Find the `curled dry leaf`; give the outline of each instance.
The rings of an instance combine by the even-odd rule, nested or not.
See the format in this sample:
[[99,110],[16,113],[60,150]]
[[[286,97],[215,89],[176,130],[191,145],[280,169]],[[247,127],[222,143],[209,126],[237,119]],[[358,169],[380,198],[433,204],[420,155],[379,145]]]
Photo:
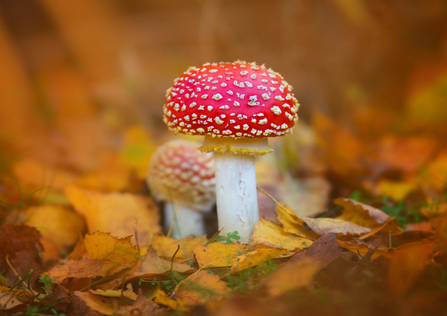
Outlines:
[[135,232],[134,225],[137,218],[137,226],[138,238],[140,245],[148,245],[152,234],[162,231],[159,225],[159,215],[157,207],[151,199],[142,197],[137,195],[121,193],[111,193],[105,194],[81,189],[75,186],[70,186],[65,188],[65,192],[70,202],[78,212],[85,216],[89,232],[101,231],[110,232],[115,236],[120,237],[133,236]]
[[346,236],[356,236],[364,234],[369,232],[372,230],[369,228],[360,226],[356,224],[338,219],[330,218],[314,218],[300,217],[300,219],[304,221],[312,231],[320,235],[333,234],[342,234]]
[[106,291],[99,289],[96,290],[89,290],[90,293],[101,296],[105,297],[114,298],[127,298],[132,300],[136,300],[138,295],[131,290],[129,289],[123,291],[119,290],[104,290]]
[[254,230],[252,235],[252,239],[248,246],[259,244],[263,244],[271,247],[289,250],[289,251],[300,250],[307,248],[312,244],[312,240],[302,237],[297,236],[293,234],[285,232],[282,227],[270,221],[261,218],[259,222],[255,224]]
[[342,207],[342,215],[336,218],[343,220],[358,224],[358,225],[366,227],[372,227],[378,224],[383,224],[390,217],[385,213],[378,209],[362,203],[355,201],[351,199],[341,197],[334,200],[334,204],[338,205]]

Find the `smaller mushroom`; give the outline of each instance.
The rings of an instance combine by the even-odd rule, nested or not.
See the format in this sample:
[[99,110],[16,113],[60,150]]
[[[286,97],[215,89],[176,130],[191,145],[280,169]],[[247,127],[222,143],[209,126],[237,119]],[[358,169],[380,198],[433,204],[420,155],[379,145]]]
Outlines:
[[174,219],[174,207],[176,212],[177,221],[174,221],[172,233],[172,238],[179,239],[191,235],[199,236],[205,234],[205,228],[203,216],[206,212],[210,211],[215,202],[215,177],[213,155],[200,152],[197,148],[197,144],[193,142],[182,140],[175,140],[167,143],[159,148],[152,157],[149,166],[147,177],[147,184],[156,199],[165,202],[164,214],[165,216],[165,231],[169,230]]

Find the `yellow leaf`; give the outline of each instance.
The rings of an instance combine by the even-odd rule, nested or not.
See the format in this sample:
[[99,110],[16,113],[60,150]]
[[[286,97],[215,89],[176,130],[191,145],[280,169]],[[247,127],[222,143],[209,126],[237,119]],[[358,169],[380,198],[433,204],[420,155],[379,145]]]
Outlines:
[[95,290],[89,290],[91,294],[99,295],[104,297],[119,298],[123,297],[128,298],[132,300],[136,300],[137,298],[137,294],[132,291],[128,289],[124,291],[118,290],[106,290],[106,291],[99,289]]
[[409,182],[394,181],[384,180],[380,180],[378,184],[378,188],[380,193],[380,195],[389,197],[394,200],[397,201],[403,200],[406,196],[417,188],[417,185],[413,181]]
[[[338,243],[341,247],[346,249],[356,254],[361,254],[359,255],[364,256],[372,249],[367,246],[368,245],[361,244],[354,242],[346,242],[338,240],[337,241]],[[388,253],[388,249],[376,249],[373,253],[370,259],[374,259],[380,256],[383,256],[387,258],[389,258],[392,256]]]
[[277,203],[275,209],[278,220],[282,223],[284,232],[291,233],[295,235],[311,239],[315,239],[319,237],[319,236],[308,228],[303,220],[302,220],[297,216],[295,214],[290,208],[282,203]]
[[211,302],[220,300],[231,293],[231,291],[227,286],[226,282],[221,281],[219,276],[206,271],[200,270],[180,282],[177,286],[173,298],[184,302],[188,305],[206,304]]
[[293,263],[294,264],[286,264],[282,266],[265,280],[264,285],[271,296],[278,296],[290,291],[310,284],[319,268],[319,264],[308,258],[303,258],[303,259]]
[[275,248],[288,249],[286,250],[292,251],[296,249],[302,250],[308,247],[312,244],[312,240],[302,237],[297,236],[293,234],[285,232],[282,227],[270,221],[261,218],[259,222],[255,224],[254,230],[252,236],[252,240],[249,245],[262,244]]
[[85,222],[81,215],[61,206],[47,205],[42,206],[34,207],[27,209],[26,213],[27,219],[28,217],[27,225],[37,228],[42,234],[43,240],[55,246],[59,252],[66,251],[68,247],[74,245],[79,238],[80,233],[84,230]]
[[224,244],[216,242],[207,245],[203,245],[199,244],[194,249],[194,253],[196,257],[197,262],[200,267],[204,267],[208,268],[215,267],[230,267],[234,265],[238,257],[246,251],[247,247],[246,245],[236,244]]
[[275,258],[284,257],[285,254],[289,256],[294,254],[284,249],[268,248],[260,248],[252,251],[248,251],[245,253],[240,255],[234,263],[229,272],[229,273],[233,273],[244,270],[257,265],[271,259]]
[[134,263],[137,259],[138,251],[135,246],[130,243],[131,236],[119,239],[110,235],[110,233],[96,232],[95,233],[86,235],[84,241],[87,252],[92,260],[106,260],[115,263]]
[[83,292],[75,291],[74,294],[84,301],[88,307],[89,307],[93,310],[100,313],[101,314],[110,315],[114,314],[115,310],[114,306],[113,301],[103,297],[96,295],[93,294],[89,292]]
[[336,218],[338,219],[351,222],[365,227],[371,227],[376,226],[385,222],[389,217],[387,214],[380,210],[370,206],[350,199],[344,198],[338,198],[334,200],[334,204],[338,205],[343,207],[342,211],[342,215]]
[[[196,237],[190,236],[178,240],[168,237],[161,235],[159,235],[153,238],[151,246],[157,251],[158,256],[171,259],[175,255],[174,260],[179,261],[183,261],[187,260],[192,259],[194,255],[193,251],[194,247],[200,244],[205,245],[207,242],[206,236],[200,236]],[[179,251],[176,253],[177,249]]]
[[165,292],[160,289],[159,288],[154,299],[155,302],[162,305],[166,306],[174,310],[179,311],[186,312],[190,310],[190,307],[187,306],[186,302],[182,301],[175,300],[169,297]]
[[78,212],[85,216],[89,232],[99,231],[110,232],[115,236],[120,237],[124,237],[134,235],[135,229],[135,222],[138,218],[137,225],[138,239],[141,246],[148,245],[152,234],[162,231],[159,225],[159,215],[157,207],[151,199],[146,198],[136,195],[124,193],[110,193],[104,194],[96,192],[84,190],[74,186],[69,186],[64,190],[70,202]]

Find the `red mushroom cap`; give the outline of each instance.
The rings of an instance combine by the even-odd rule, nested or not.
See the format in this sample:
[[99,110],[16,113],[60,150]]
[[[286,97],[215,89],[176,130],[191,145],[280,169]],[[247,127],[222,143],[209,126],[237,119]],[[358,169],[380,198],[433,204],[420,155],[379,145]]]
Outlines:
[[199,152],[197,143],[183,140],[176,140],[169,142],[162,146],[155,152],[150,161],[147,177],[147,182],[153,194],[158,200],[169,201],[169,191],[170,189],[174,201],[195,209],[205,211],[215,202],[215,183],[214,162],[212,154]]
[[292,93],[292,87],[277,73],[262,66],[241,61],[237,61],[233,63],[208,63],[196,68],[191,68],[180,77],[175,80],[174,86],[167,90],[167,98],[164,108],[164,120],[170,130],[179,133],[195,135],[210,135],[214,137],[251,138],[260,138],[282,136],[290,132],[298,119],[297,112],[299,105]]

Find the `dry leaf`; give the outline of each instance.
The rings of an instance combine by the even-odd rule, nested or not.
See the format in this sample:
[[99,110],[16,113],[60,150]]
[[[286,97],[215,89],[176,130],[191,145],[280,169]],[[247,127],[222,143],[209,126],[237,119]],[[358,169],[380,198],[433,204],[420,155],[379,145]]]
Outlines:
[[113,301],[107,298],[97,295],[95,295],[89,292],[83,292],[75,291],[74,294],[75,295],[84,301],[88,307],[89,307],[93,310],[106,315],[111,315],[115,313],[115,309],[114,306]]
[[231,267],[235,264],[238,257],[244,254],[247,249],[247,245],[235,244],[224,244],[216,242],[206,245],[199,245],[194,248],[194,252],[197,262],[201,268],[204,267],[208,268],[219,267]]
[[138,260],[139,253],[135,246],[131,244],[131,236],[119,239],[112,236],[108,233],[95,232],[95,233],[85,236],[84,241],[87,252],[92,260],[104,260],[104,266],[101,273],[102,276],[110,275],[130,266]]
[[90,293],[101,296],[105,297],[116,298],[122,298],[124,297],[132,300],[136,300],[137,298],[137,294],[133,292],[134,291],[128,289],[124,291],[120,290],[106,290],[106,291],[99,289],[95,290],[89,290]]
[[273,273],[265,280],[264,285],[271,296],[278,296],[290,291],[295,290],[301,287],[309,285],[312,281],[316,273],[320,268],[318,263],[309,258],[303,258],[303,259],[288,265],[283,266]]
[[308,226],[311,230],[320,235],[333,234],[340,234],[354,236],[362,235],[371,231],[370,228],[360,226],[356,224],[338,219],[330,218],[314,218],[300,217]]
[[77,211],[85,216],[89,232],[99,231],[110,232],[115,236],[120,237],[124,237],[134,235],[134,228],[135,220],[138,219],[137,223],[138,239],[141,246],[148,245],[152,234],[162,231],[159,225],[159,215],[158,210],[152,200],[147,198],[131,194],[119,193],[113,193],[103,194],[96,192],[84,190],[74,186],[70,186],[65,189],[66,195]]
[[292,251],[297,249],[300,250],[307,248],[312,244],[312,240],[302,237],[297,236],[293,234],[285,232],[282,227],[270,221],[261,218],[259,222],[255,224],[254,230],[252,236],[252,240],[249,245],[263,244],[275,248],[288,249],[286,250]]
[[49,271],[49,275],[51,279],[55,279],[55,283],[59,284],[66,279],[71,278],[76,278],[80,279],[85,278],[94,278],[100,275],[104,265],[104,262],[101,260],[96,260],[84,259],[82,260],[70,260],[65,263],[54,267]]
[[176,288],[174,298],[183,302],[188,305],[207,304],[214,301],[220,300],[231,293],[231,290],[227,287],[227,283],[220,280],[220,277],[209,272],[201,270],[193,274],[179,283]]
[[186,312],[190,310],[191,308],[185,303],[187,302],[175,300],[171,298],[165,292],[160,289],[158,289],[157,293],[154,299],[155,302],[162,305],[166,306],[172,309],[177,311]]
[[245,253],[240,255],[233,264],[229,272],[232,274],[236,272],[244,270],[257,265],[266,261],[270,259],[276,258],[280,258],[292,255],[294,255],[287,250],[283,249],[279,249],[267,247],[263,247],[255,250],[245,252]]
[[416,278],[427,266],[426,260],[429,258],[433,251],[433,243],[423,243],[421,244],[416,244],[405,246],[396,251],[393,255],[389,269],[388,278],[388,284],[391,294],[398,296],[403,296],[410,288],[413,284]]
[[62,206],[44,205],[30,208],[25,212],[28,219],[27,224],[38,229],[41,232],[43,239],[50,243],[54,244],[59,252],[65,251],[77,241],[85,226],[85,221],[80,215]]
[[359,225],[365,227],[372,227],[378,224],[383,224],[390,217],[385,213],[378,209],[362,203],[349,199],[340,197],[334,200],[334,204],[342,206],[342,215],[336,218],[338,219],[348,221]]
[[159,235],[154,237],[151,244],[156,251],[159,256],[165,258],[171,259],[175,254],[174,260],[182,262],[186,260],[192,259],[194,255],[193,251],[194,247],[200,244],[203,245],[208,242],[205,236],[200,236],[196,237],[190,236],[178,240],[168,237],[161,235]]

